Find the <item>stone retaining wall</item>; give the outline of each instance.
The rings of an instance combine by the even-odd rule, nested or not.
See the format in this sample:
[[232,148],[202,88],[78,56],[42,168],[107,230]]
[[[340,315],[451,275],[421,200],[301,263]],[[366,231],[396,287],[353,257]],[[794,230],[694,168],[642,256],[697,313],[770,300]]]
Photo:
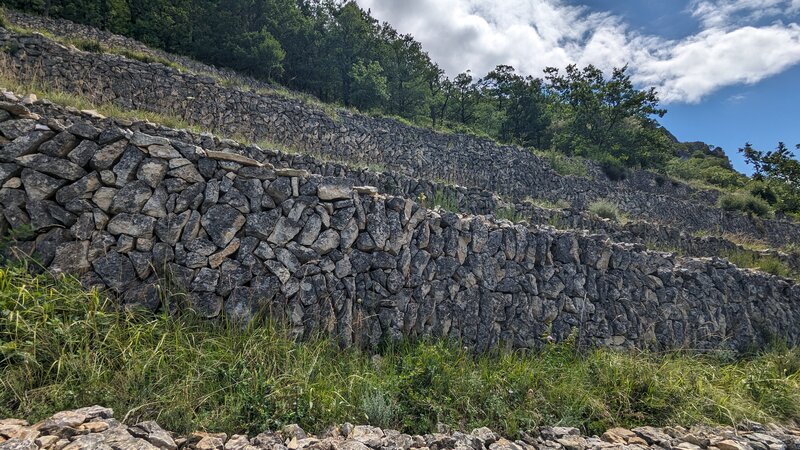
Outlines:
[[762,347],[775,338],[796,345],[800,339],[800,285],[770,275],[739,269],[720,259],[687,259],[645,251],[641,245],[611,243],[603,236],[515,225],[479,217],[429,211],[411,200],[377,194],[375,188],[355,187],[348,178],[312,175],[297,168],[280,168],[224,149],[229,143],[205,135],[197,146],[186,132],[172,131],[172,138],[144,133],[148,125],[84,118],[68,113],[40,117],[16,102],[0,102],[0,146],[2,229],[34,229],[33,238],[17,243],[12,250],[34,255],[51,271],[79,274],[86,285],[96,285],[116,292],[126,307],[160,308],[159,288],[167,294],[173,306],[189,307],[208,318],[224,315],[240,322],[265,312],[290,323],[299,336],[321,331],[336,336],[342,344],[369,347],[401,337],[439,336],[458,340],[478,351],[502,346],[529,348],[576,334],[581,345],[601,345],[619,348],[723,348],[743,351]]
[[551,170],[546,162],[529,151],[463,135],[449,135],[407,126],[390,119],[372,118],[341,111],[333,118],[301,101],[220,86],[210,77],[177,72],[159,64],[147,64],[113,55],[88,53],[66,48],[40,36],[23,36],[2,30],[0,44],[6,51],[5,69],[22,78],[34,78],[69,91],[79,92],[102,102],[112,102],[128,107],[177,114],[192,123],[230,135],[241,135],[255,140],[266,139],[333,159],[357,164],[380,165],[394,172],[417,178],[444,180],[491,191],[519,201],[528,196],[552,201],[567,200],[580,210],[596,199],[610,199],[634,217],[672,224],[688,231],[715,229],[735,234],[744,234],[781,246],[800,239],[800,224],[778,220],[763,220],[714,208],[717,192],[693,190],[682,183],[674,183],[647,172],[634,172],[623,182],[611,182],[594,165],[588,168],[593,179],[560,176]]

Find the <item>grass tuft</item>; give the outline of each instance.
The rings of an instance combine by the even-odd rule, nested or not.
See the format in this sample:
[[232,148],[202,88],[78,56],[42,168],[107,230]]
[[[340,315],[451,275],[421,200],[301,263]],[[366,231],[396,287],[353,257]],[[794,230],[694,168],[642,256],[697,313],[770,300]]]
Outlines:
[[570,157],[554,151],[541,151],[537,150],[533,152],[537,155],[545,159],[553,170],[560,175],[565,176],[588,177],[588,171],[585,160],[579,157]]
[[792,278],[796,276],[788,266],[777,257],[769,255],[761,255],[752,251],[730,251],[720,255],[735,265],[741,268],[753,268],[767,273],[785,278]]
[[601,218],[608,219],[615,221],[619,220],[621,216],[618,206],[606,200],[598,200],[591,203],[588,207],[588,211],[592,213]]

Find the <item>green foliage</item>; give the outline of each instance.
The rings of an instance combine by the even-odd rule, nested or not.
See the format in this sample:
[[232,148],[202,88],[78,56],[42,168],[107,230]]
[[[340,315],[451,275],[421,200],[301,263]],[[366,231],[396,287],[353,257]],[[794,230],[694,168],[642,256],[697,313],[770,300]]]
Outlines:
[[[777,210],[785,213],[794,214],[800,214],[800,166],[800,162],[792,154],[783,142],[779,142],[776,150],[764,152],[754,149],[751,144],[747,143],[744,148],[738,150],[744,154],[746,163],[754,166],[754,180],[766,182],[774,197],[774,201],[770,203],[775,205]],[[762,190],[762,195],[768,202],[773,199],[764,195]],[[800,150],[800,143],[796,146]]]
[[378,62],[374,61],[365,65],[363,61],[358,61],[353,65],[349,75],[352,79],[353,86],[351,96],[351,104],[362,110],[369,110],[377,107],[387,100],[389,96],[387,88],[387,81],[383,74],[383,70]]
[[619,181],[624,180],[627,176],[627,169],[621,160],[611,155],[604,155],[599,158],[600,166],[606,176],[613,181]]
[[675,158],[667,162],[666,167],[666,173],[686,181],[695,180],[725,189],[734,189],[743,187],[747,182],[747,177],[733,170],[729,167],[727,158],[720,158],[708,155],[696,154],[687,159]]
[[667,111],[658,107],[658,98],[655,89],[639,90],[634,88],[626,67],[614,69],[610,79],[606,79],[602,71],[591,65],[582,69],[570,64],[563,75],[555,68],[546,68],[545,75],[548,89],[557,100],[553,105],[553,111],[558,120],[553,122],[553,144],[556,149],[567,154],[575,154],[597,159],[611,157],[631,167],[660,167],[671,155],[671,147],[666,136],[652,116],[662,117]]
[[442,190],[436,190],[433,197],[432,207],[455,213],[461,213],[457,196],[453,193],[449,193]]
[[621,218],[621,215],[618,206],[606,200],[598,200],[591,203],[588,207],[588,211],[602,218],[616,221]]
[[91,52],[96,53],[103,53],[105,49],[98,41],[90,39],[73,39],[68,41],[77,48],[83,51]]
[[722,195],[718,201],[718,206],[727,211],[737,211],[762,217],[766,217],[770,211],[769,205],[763,200],[746,193],[738,192],[740,193],[726,194]]
[[550,345],[538,352],[498,352],[474,355],[459,345],[442,342],[401,343],[384,347],[378,359],[355,349],[342,350],[330,340],[319,338],[297,343],[283,328],[266,322],[243,328],[220,321],[199,320],[185,314],[130,314],[115,308],[109,300],[95,292],[85,292],[78,281],[70,278],[32,277],[20,268],[0,268],[0,399],[0,417],[25,417],[34,422],[60,410],[100,403],[113,408],[130,423],[156,419],[163,427],[182,433],[198,430],[255,433],[296,422],[308,431],[319,431],[335,423],[367,421],[413,433],[430,433],[439,422],[467,430],[484,425],[509,436],[533,426],[558,423],[598,434],[611,426],[729,424],[745,420],[785,422],[800,419],[800,353],[796,350],[776,350],[737,361],[709,355],[616,352],[599,349],[578,353],[570,343]]
[[545,158],[552,169],[561,176],[566,176],[588,177],[588,170],[585,161],[579,157],[571,157],[552,151],[537,151],[536,154],[541,157]]
[[768,273],[786,278],[791,278],[795,275],[789,267],[782,261],[776,257],[768,255],[763,255],[753,251],[731,251],[723,254],[722,256],[738,267],[745,268],[753,268]]
[[386,428],[393,428],[400,424],[400,409],[395,399],[381,391],[377,390],[367,393],[362,397],[361,408],[364,414],[366,421],[371,425]]
[[525,221],[525,219],[523,215],[516,212],[515,206],[511,205],[505,207],[501,207],[496,210],[494,215],[499,219],[508,220],[513,223],[517,223]]

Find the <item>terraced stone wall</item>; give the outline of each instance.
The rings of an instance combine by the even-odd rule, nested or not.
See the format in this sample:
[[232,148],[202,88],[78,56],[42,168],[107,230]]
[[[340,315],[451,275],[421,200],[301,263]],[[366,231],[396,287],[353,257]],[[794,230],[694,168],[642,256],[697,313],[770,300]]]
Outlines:
[[[79,116],[74,112],[41,106],[52,114],[43,117],[12,101],[0,102],[0,217],[0,227],[20,239],[6,250],[8,255],[32,255],[51,271],[76,274],[87,285],[110,289],[125,307],[163,308],[162,296],[169,298],[168,307],[187,307],[210,319],[222,315],[241,322],[266,313],[288,322],[299,336],[321,331],[336,336],[343,345],[375,346],[385,340],[403,337],[440,336],[455,339],[478,351],[501,346],[528,348],[575,334],[580,344],[628,348],[723,348],[745,350],[762,347],[775,338],[797,345],[800,340],[800,286],[774,276],[739,269],[720,259],[680,259],[668,254],[647,252],[639,245],[610,243],[605,237],[497,222],[482,217],[433,212],[408,199],[377,194],[374,188],[353,186],[352,180],[335,176],[317,176],[296,168],[278,168],[251,157],[258,149],[237,147],[232,142],[172,130],[150,133],[150,125]],[[27,239],[20,231],[33,230]]]
[[128,107],[176,114],[193,123],[231,135],[239,135],[255,140],[266,139],[337,160],[366,165],[380,165],[391,171],[415,178],[448,181],[497,193],[518,202],[528,196],[554,201],[567,200],[580,210],[596,199],[610,199],[632,216],[674,225],[688,231],[710,230],[747,235],[781,245],[797,241],[800,236],[800,224],[780,220],[762,220],[714,208],[716,192],[694,190],[685,185],[664,180],[648,172],[634,172],[623,182],[611,182],[594,166],[588,167],[591,178],[563,177],[552,171],[544,160],[525,150],[467,136],[443,134],[407,126],[390,119],[372,118],[341,111],[334,117],[303,102],[278,96],[224,87],[209,77],[177,72],[159,64],[147,64],[113,55],[88,53],[66,48],[37,35],[21,36],[3,30],[0,34],[0,44],[5,50],[4,69],[21,78],[34,78],[69,91],[80,92],[102,102],[112,102]]

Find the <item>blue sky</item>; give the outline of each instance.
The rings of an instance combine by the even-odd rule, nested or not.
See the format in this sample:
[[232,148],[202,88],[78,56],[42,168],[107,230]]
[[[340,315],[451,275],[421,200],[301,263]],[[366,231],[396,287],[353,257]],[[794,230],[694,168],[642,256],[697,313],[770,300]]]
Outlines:
[[634,81],[641,87],[656,86],[668,113],[661,122],[682,141],[698,140],[723,147],[738,170],[749,172],[736,150],[748,141],[760,149],[773,149],[781,140],[792,148],[800,141],[800,0],[375,0],[358,0],[362,7],[369,8],[376,17],[389,22],[401,32],[413,34],[451,77],[469,68],[479,77],[498,64],[512,64],[520,73],[540,76],[543,67],[593,64],[605,70],[628,64]]

